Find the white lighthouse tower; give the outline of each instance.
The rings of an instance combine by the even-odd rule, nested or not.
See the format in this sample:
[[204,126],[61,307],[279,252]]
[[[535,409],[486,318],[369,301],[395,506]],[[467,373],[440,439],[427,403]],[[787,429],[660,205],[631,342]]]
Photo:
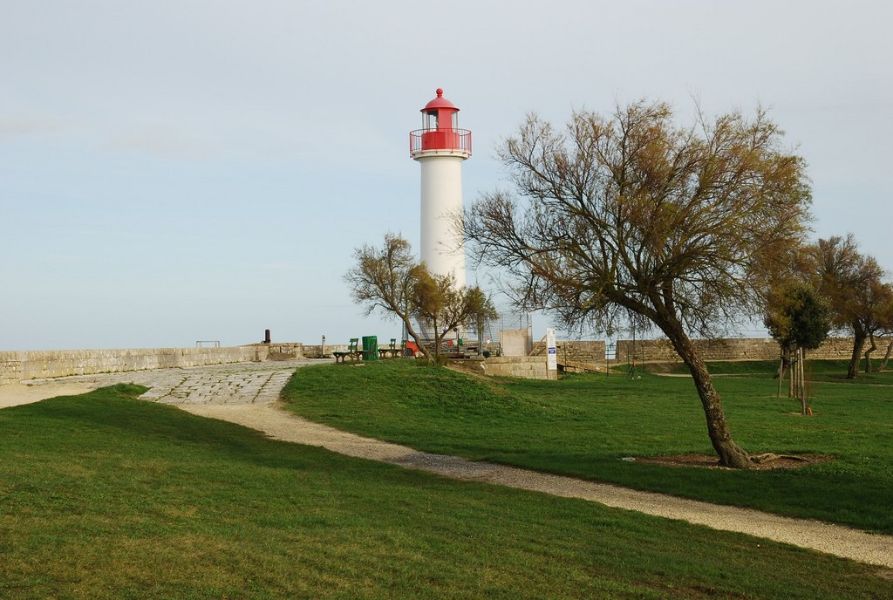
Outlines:
[[421,108],[423,128],[410,132],[410,156],[421,164],[421,225],[420,234],[421,260],[425,262],[430,272],[439,275],[452,274],[458,287],[466,286],[466,278],[464,244],[455,227],[454,219],[463,209],[461,178],[461,163],[471,156],[472,140],[470,131],[458,128],[458,108],[443,96],[443,89],[437,88],[436,97]]

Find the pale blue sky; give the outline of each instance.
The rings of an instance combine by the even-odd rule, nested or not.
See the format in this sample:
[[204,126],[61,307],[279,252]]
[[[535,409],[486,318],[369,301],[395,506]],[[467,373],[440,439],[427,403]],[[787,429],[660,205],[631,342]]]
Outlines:
[[368,333],[387,338],[400,334],[396,324],[365,317],[350,301],[342,277],[358,244],[380,241],[386,231],[400,232],[418,245],[418,166],[407,157],[407,131],[419,127],[419,109],[440,85],[461,109],[460,124],[474,131],[475,155],[463,166],[466,203],[505,180],[493,153],[498,139],[511,133],[529,110],[562,122],[575,107],[608,112],[615,103],[644,98],[668,100],[687,118],[696,98],[708,113],[766,105],[807,161],[814,186],[816,235],[855,233],[864,250],[892,269],[893,161],[892,3],[886,2],[711,2],[707,1],[569,2],[317,2],[258,0],[96,1],[0,0],[0,334],[0,349],[166,346],[190,346],[198,339],[218,339],[229,345],[259,340],[268,326],[276,339],[314,342],[324,333],[332,343]]

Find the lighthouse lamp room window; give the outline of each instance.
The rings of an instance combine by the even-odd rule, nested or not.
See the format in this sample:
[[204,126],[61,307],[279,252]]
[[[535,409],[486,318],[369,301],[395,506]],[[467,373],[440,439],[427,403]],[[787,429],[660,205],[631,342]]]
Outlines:
[[437,116],[438,114],[436,110],[426,112],[423,124],[423,128],[426,130],[438,130],[438,123]]

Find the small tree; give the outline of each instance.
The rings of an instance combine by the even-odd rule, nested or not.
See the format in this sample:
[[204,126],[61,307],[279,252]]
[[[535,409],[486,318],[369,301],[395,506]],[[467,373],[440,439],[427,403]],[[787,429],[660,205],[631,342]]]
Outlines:
[[345,276],[355,301],[365,306],[366,315],[377,311],[386,316],[400,320],[425,357],[431,361],[431,350],[414,326],[413,318],[433,326],[435,337],[434,354],[439,356],[439,348],[446,334],[461,325],[477,323],[497,316],[491,301],[479,287],[458,288],[451,276],[439,276],[430,274],[425,266],[415,260],[409,243],[398,235],[386,234],[382,248],[365,245],[355,251],[356,264]]
[[831,313],[826,301],[809,284],[799,282],[780,286],[771,292],[767,304],[767,311],[764,322],[770,334],[779,344],[783,355],[798,347],[809,350],[818,348],[827,338],[831,328]]
[[887,304],[881,307],[879,311],[883,327],[878,335],[886,339],[886,350],[879,369],[881,371],[886,370],[893,350],[893,297]]
[[[846,238],[834,237],[819,240],[812,248],[815,265],[818,291],[828,299],[832,312],[832,320],[835,327],[848,330],[853,334],[854,343],[847,374],[848,379],[855,378],[866,341],[871,341],[868,355],[875,349],[874,335],[884,329],[884,309],[891,296],[890,286],[881,282],[884,272],[873,257],[862,255],[853,235],[849,234]],[[865,367],[870,369],[870,363]]]
[[886,340],[886,350],[880,366],[878,371],[886,371],[891,355],[893,355],[893,337],[890,336],[893,335],[893,328],[889,329],[891,330],[887,330],[882,334]]
[[479,287],[458,288],[452,275],[433,275],[422,265],[415,269],[413,296],[414,313],[420,321],[431,325],[434,336],[434,350],[435,360],[439,360],[439,355],[445,336],[451,331],[461,326],[476,326],[479,322],[496,318],[497,314],[491,301]]
[[[771,335],[779,344],[782,356],[779,374],[779,387],[784,373],[785,364],[791,364],[793,356],[797,356],[801,361],[805,350],[818,348],[827,337],[831,327],[830,309],[824,301],[809,284],[801,283],[794,283],[776,287],[769,295],[767,312],[764,322]],[[802,413],[807,415],[809,411],[805,388],[801,377],[799,385],[794,385],[795,378],[792,370],[791,389],[801,401]],[[802,365],[798,365],[798,373],[802,374]]]
[[[889,284],[877,282],[871,288],[872,319],[867,328],[869,348],[864,351],[865,365],[865,373],[870,373],[872,368],[870,356],[877,348],[875,336],[885,336],[893,332],[893,287]],[[881,366],[881,370],[886,368],[893,346],[893,341],[890,341]]]
[[354,301],[365,306],[365,315],[378,311],[385,316],[396,318],[401,321],[408,335],[413,338],[420,350],[426,357],[430,358],[429,351],[414,328],[411,317],[414,309],[414,294],[419,266],[415,260],[409,243],[398,235],[386,234],[383,246],[379,248],[367,245],[355,250],[356,265],[345,274],[345,279],[350,286]]
[[791,246],[801,243],[810,197],[802,159],[780,149],[781,131],[760,110],[751,121],[738,114],[723,115],[709,123],[703,118],[691,129],[674,126],[672,111],[666,104],[641,102],[620,108],[608,118],[589,112],[574,113],[563,132],[532,115],[502,147],[499,154],[511,171],[515,194],[496,192],[486,195],[469,210],[462,227],[481,261],[506,270],[518,305],[553,311],[567,328],[592,327],[603,330],[621,315],[629,313],[650,322],[664,333],[689,369],[702,405],[710,439],[722,465],[747,469],[751,464],[748,454],[733,441],[720,398],[705,363],[689,337],[692,332],[709,336],[719,325],[759,306],[757,282]]

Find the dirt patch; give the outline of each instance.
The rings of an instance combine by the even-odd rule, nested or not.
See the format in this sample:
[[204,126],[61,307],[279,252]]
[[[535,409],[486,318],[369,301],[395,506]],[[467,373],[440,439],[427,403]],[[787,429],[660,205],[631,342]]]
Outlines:
[[97,389],[101,385],[89,382],[51,382],[38,385],[34,384],[11,384],[0,386],[0,409],[36,402],[53,397],[83,394]]
[[679,373],[681,362],[656,362],[652,363],[639,364],[649,373],[659,375],[673,375],[689,377],[690,373]]
[[[804,455],[786,455],[762,454],[752,456],[753,461],[752,470],[796,469],[833,460],[833,456],[812,454]],[[730,469],[719,465],[716,455],[692,454],[682,455],[656,456],[650,457],[632,457],[623,459],[632,462],[663,465],[674,467],[693,467],[717,469]]]

